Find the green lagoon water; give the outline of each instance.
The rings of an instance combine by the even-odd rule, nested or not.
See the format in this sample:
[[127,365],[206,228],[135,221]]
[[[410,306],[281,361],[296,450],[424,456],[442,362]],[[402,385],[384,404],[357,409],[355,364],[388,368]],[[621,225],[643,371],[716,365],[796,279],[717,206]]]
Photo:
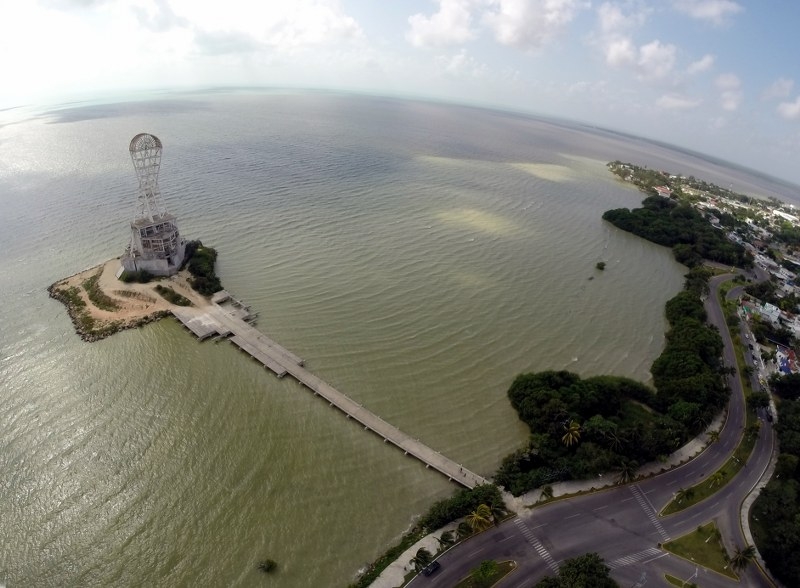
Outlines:
[[[177,215],[184,235],[217,247],[223,284],[260,314],[258,327],[306,360],[308,368],[403,430],[487,477],[527,437],[504,393],[516,374],[528,370],[569,369],[585,375],[611,373],[649,380],[648,368],[663,346],[663,304],[681,288],[683,271],[668,251],[611,228],[599,218],[606,208],[638,205],[641,193],[615,181],[604,165],[608,159],[701,162],[647,144],[519,116],[461,107],[363,97],[295,93],[177,95],[151,101],[65,107],[0,127],[0,269],[3,293],[0,320],[0,581],[7,586],[341,586],[403,534],[419,513],[455,489],[446,479],[368,433],[290,379],[279,380],[228,343],[198,342],[171,319],[88,345],[75,336],[64,308],[46,295],[49,283],[122,253],[134,207],[136,182],[126,146],[137,132],[152,132],[164,141],[161,187],[169,210]],[[279,562],[280,573],[267,579],[254,566],[266,556]]]

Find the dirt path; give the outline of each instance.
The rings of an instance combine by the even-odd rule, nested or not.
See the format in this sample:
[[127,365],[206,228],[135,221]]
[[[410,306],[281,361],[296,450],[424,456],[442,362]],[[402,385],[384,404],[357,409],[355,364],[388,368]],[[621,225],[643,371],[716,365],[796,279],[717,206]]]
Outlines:
[[[65,304],[78,332],[85,340],[92,341],[103,338],[120,330],[142,325],[167,315],[175,307],[155,291],[156,284],[171,288],[189,300],[195,308],[202,308],[209,305],[210,301],[190,288],[188,281],[189,273],[185,270],[168,278],[159,278],[145,284],[123,282],[115,276],[120,267],[120,260],[116,258],[54,283],[49,289],[51,296]],[[90,298],[86,289],[87,281],[99,274],[97,286],[108,304],[116,308],[99,308]]]

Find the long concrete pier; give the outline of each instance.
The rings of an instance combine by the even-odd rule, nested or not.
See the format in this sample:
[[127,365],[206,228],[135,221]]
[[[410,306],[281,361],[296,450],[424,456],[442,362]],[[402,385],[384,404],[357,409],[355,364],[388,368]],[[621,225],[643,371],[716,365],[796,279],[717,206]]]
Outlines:
[[401,449],[406,454],[414,457],[445,475],[451,480],[469,488],[488,483],[488,480],[439,453],[418,440],[411,437],[331,386],[305,368],[303,360],[284,348],[249,323],[254,317],[247,306],[234,299],[227,292],[223,291],[212,296],[211,305],[200,309],[189,307],[172,310],[173,315],[201,340],[211,337],[229,337],[231,342],[272,371],[279,377],[289,374],[303,385],[341,411],[349,418]]

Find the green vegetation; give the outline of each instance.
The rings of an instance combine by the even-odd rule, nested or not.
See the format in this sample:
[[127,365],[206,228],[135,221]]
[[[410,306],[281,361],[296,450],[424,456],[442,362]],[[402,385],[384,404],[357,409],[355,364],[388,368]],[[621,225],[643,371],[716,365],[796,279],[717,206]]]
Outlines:
[[277,570],[277,564],[274,560],[266,559],[261,561],[258,565],[258,569],[264,573],[271,573]]
[[[499,514],[507,512],[506,506],[503,501],[499,489],[493,485],[481,485],[471,489],[462,489],[449,499],[440,500],[431,507],[426,514],[421,517],[411,530],[402,537],[399,543],[388,550],[366,570],[349,588],[366,588],[375,580],[386,567],[397,559],[402,553],[427,534],[455,520],[468,515],[478,510],[481,505],[489,505],[490,512]],[[457,532],[458,539],[462,540],[470,536],[474,532],[467,523],[461,523]],[[496,520],[494,513],[492,517]]]
[[186,255],[184,263],[188,263],[188,271],[194,276],[188,280],[193,289],[205,296],[208,296],[223,289],[220,281],[215,272],[215,264],[217,257],[217,253],[215,249],[208,247],[204,247],[200,241],[191,241],[186,244]]
[[[758,437],[759,427],[756,410],[760,406],[769,405],[769,398],[768,394],[752,391],[749,378],[740,377],[746,370],[746,365],[743,346],[740,339],[737,335],[733,340],[740,381],[748,407],[745,434],[740,441],[732,456],[726,463],[704,481],[689,488],[679,490],[674,498],[662,511],[663,515],[673,514],[691,506],[711,496],[727,484],[745,465],[749,459]],[[732,323],[738,326],[738,319],[735,302],[725,300],[720,287],[720,303],[723,307],[726,317],[730,315],[733,319]],[[710,431],[707,436],[710,443],[716,442],[719,438],[719,431]]]
[[679,489],[674,499],[660,513],[665,516],[678,512],[696,504],[716,493],[735,477],[738,472],[745,466],[757,439],[757,429],[747,429],[741,442],[737,447],[733,456],[729,459],[717,470],[702,482],[686,489]]
[[516,568],[516,564],[512,561],[497,562],[493,560],[484,560],[477,568],[473,569],[468,577],[456,584],[456,588],[488,588],[494,585]]
[[610,577],[610,569],[599,555],[595,553],[588,553],[584,555],[565,560],[561,565],[557,577],[546,577],[536,584],[535,588],[612,588],[620,586]]
[[180,306],[193,306],[190,300],[177,292],[172,288],[163,286],[159,284],[155,286],[155,291],[170,303]]
[[619,228],[637,235],[655,243],[672,248],[677,261],[691,267],[698,266],[706,259],[741,267],[752,267],[754,258],[742,246],[727,239],[724,232],[713,228],[709,222],[691,204],[680,204],[660,196],[649,196],[642,203],[642,208],[631,210],[624,208],[606,211],[602,218]]
[[775,473],[756,501],[751,512],[751,523],[755,541],[768,567],[777,579],[789,586],[800,586],[800,558],[796,557],[800,549],[800,455],[800,380],[800,375],[795,374],[771,379],[772,390],[782,398],[777,410],[779,418],[775,426],[778,435],[780,452]]
[[559,480],[580,479],[615,470],[621,483],[631,480],[637,465],[668,455],[693,435],[703,430],[723,406],[729,394],[721,379],[722,367],[720,360],[723,345],[718,332],[704,324],[705,312],[700,297],[707,292],[708,273],[702,268],[693,268],[686,277],[685,289],[666,304],[666,314],[670,325],[665,348],[651,369],[656,390],[629,379],[611,376],[600,376],[584,379],[573,373],[551,371],[518,375],[508,391],[509,398],[519,417],[530,427],[531,435],[526,446],[504,458],[494,480],[515,495]]
[[[746,204],[755,204],[759,201],[744,194],[736,193],[729,189],[698,179],[691,175],[687,177],[674,175],[663,171],[652,170],[645,167],[617,160],[606,164],[610,171],[622,179],[634,183],[644,192],[652,193],[654,187],[663,185],[671,189],[673,193],[684,199],[689,199],[685,194],[691,191],[700,192],[709,196],[715,196],[733,199]],[[717,214],[720,220],[720,224],[730,223],[737,220],[727,213]],[[774,204],[778,200],[770,199]]]
[[606,263],[602,261],[598,262],[597,261],[596,268],[599,270],[604,270],[606,266]]
[[121,274],[119,279],[126,283],[138,282],[136,283],[147,283],[151,281],[154,277],[151,273],[146,270],[139,270],[141,271],[131,272],[125,271]]
[[728,556],[721,541],[719,531],[713,521],[697,528],[697,530],[663,545],[664,549],[679,556],[734,579],[738,579],[730,568]]
[[797,308],[800,303],[800,297],[793,293],[786,294],[780,293],[776,284],[770,280],[766,280],[761,282],[751,284],[745,287],[745,291],[748,295],[761,301],[772,304],[783,310],[790,312],[796,312]]
[[687,583],[687,582],[669,574],[665,574],[665,578],[668,583],[679,588],[696,588],[698,584],[694,583]]
[[417,550],[417,551],[414,557],[409,561],[414,567],[415,571],[419,572],[429,564],[433,560],[433,556],[426,548],[422,547]]
[[773,374],[769,380],[769,384],[772,391],[777,395],[783,399],[790,400],[796,400],[800,399],[800,374],[786,374],[788,375]]
[[83,281],[82,285],[87,294],[90,301],[98,308],[102,310],[111,312],[119,310],[119,305],[111,298],[104,293],[100,288],[98,284],[102,269],[94,275]]

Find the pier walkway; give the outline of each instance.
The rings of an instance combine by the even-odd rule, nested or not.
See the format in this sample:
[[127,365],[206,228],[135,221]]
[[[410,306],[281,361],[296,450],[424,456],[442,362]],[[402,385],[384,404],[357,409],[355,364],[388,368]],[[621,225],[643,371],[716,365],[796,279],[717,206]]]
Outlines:
[[262,333],[248,322],[253,318],[248,308],[238,301],[233,305],[224,306],[226,302],[233,299],[224,291],[214,295],[211,305],[203,308],[185,307],[171,311],[174,316],[202,341],[209,337],[230,337],[231,342],[272,371],[279,377],[289,374],[299,382],[361,425],[410,455],[425,463],[427,467],[435,469],[453,481],[469,488],[488,483],[487,479],[467,469],[400,430],[331,386],[305,368],[303,360]]

